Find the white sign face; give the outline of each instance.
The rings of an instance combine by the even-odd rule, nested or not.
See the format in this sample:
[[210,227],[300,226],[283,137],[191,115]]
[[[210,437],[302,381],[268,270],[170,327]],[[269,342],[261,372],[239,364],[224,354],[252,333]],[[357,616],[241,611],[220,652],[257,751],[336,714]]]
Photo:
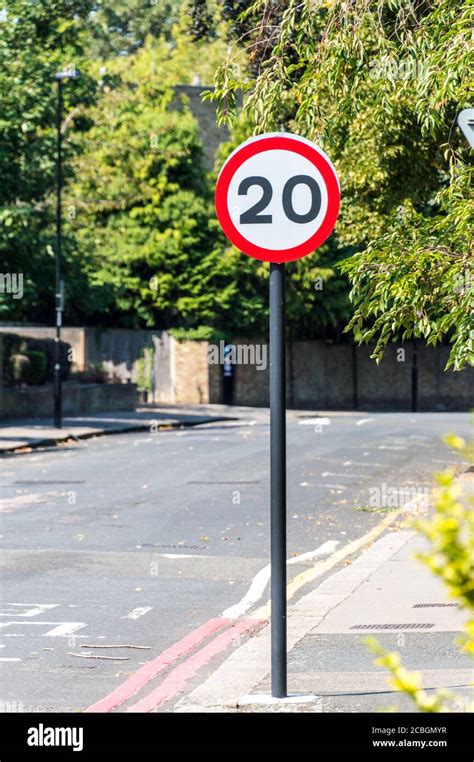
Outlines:
[[[291,152],[280,150],[271,150],[255,155],[243,163],[234,175],[229,186],[227,202],[232,220],[237,230],[254,245],[278,251],[299,246],[314,235],[321,225],[327,210],[327,191],[321,173],[307,158]],[[260,213],[254,215],[255,222],[251,221],[251,211],[261,202],[262,206],[268,197],[268,202]],[[285,190],[288,180],[293,180],[291,193]],[[258,178],[264,178],[269,184],[269,191],[261,181],[257,182]],[[269,216],[272,222],[258,221]],[[249,178],[255,178],[255,183],[250,185]]]
[[468,109],[464,109],[458,116],[458,125],[468,141],[471,147],[474,148],[474,111],[473,107]]
[[340,193],[338,180],[334,167],[324,152],[308,140],[285,132],[260,136],[245,142],[230,155],[221,171],[216,188],[216,211],[223,230],[231,242],[248,255],[265,261],[284,262],[300,258],[313,251],[324,242],[332,230],[338,214]]

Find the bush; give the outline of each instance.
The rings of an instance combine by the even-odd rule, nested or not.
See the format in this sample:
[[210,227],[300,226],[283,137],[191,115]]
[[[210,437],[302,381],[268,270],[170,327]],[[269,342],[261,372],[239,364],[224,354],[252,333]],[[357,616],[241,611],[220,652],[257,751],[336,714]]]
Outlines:
[[168,332],[173,338],[179,341],[212,341],[217,342],[226,338],[224,332],[209,326],[204,326],[202,325],[194,328],[184,328],[182,327],[170,329]]
[[106,370],[99,364],[91,364],[86,370],[80,371],[73,374],[73,379],[81,383],[106,383],[108,378]]
[[24,354],[15,353],[10,356],[9,360],[11,377],[14,383],[21,384],[26,384],[27,382],[31,366],[31,360]]
[[[38,338],[20,336],[12,333],[2,333],[3,357],[3,373],[2,382],[6,387],[19,381],[13,377],[13,365],[11,361],[12,355],[20,355],[29,356],[30,352],[37,353],[42,353],[45,357],[46,366],[42,382],[34,381],[31,383],[52,383],[54,376],[54,364],[55,340],[51,338],[38,339]],[[69,375],[72,362],[70,358],[71,347],[68,343],[60,341],[60,360],[62,371],[62,380],[66,381]],[[27,383],[29,379],[25,379],[21,382]],[[40,362],[37,358],[33,362]],[[39,377],[36,372],[35,377]]]
[[135,364],[135,370],[137,386],[139,392],[151,392],[153,385],[153,375],[154,353],[153,349],[149,348],[143,348],[140,357]]
[[30,361],[30,367],[27,376],[27,381],[29,384],[36,385],[44,383],[46,377],[47,365],[47,358],[45,353],[41,351],[30,350],[25,352],[24,354]]
[[[31,337],[23,337],[22,347],[22,351],[26,352],[35,351],[43,352],[46,356],[47,369],[44,381],[47,383],[52,383],[54,378],[55,339],[51,338],[40,339]],[[69,376],[72,362],[70,358],[71,347],[68,343],[61,341],[59,345],[59,349],[62,381],[66,381]]]

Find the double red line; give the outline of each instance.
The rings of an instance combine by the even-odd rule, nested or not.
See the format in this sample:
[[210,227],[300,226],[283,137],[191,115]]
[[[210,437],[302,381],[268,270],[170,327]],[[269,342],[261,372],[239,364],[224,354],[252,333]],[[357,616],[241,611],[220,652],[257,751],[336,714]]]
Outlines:
[[[178,694],[184,687],[190,678],[203,666],[224,650],[238,637],[262,625],[265,620],[250,619],[234,620],[219,617],[210,620],[162,652],[159,656],[143,665],[124,682],[105,697],[87,708],[85,712],[110,712],[123,704],[138,693],[162,671],[187,655],[194,651],[186,660],[172,669],[158,687],[126,709],[127,712],[150,712]],[[197,651],[195,647],[221,630],[225,630]]]

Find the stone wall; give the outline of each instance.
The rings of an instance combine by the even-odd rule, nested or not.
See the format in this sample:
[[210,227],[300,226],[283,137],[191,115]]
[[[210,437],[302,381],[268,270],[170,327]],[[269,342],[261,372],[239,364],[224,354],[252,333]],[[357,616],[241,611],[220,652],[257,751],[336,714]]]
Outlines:
[[[287,403],[289,407],[301,409],[328,409],[409,410],[411,406],[411,344],[389,346],[380,365],[370,358],[371,347],[355,347],[350,344],[333,345],[322,341],[299,341],[287,347]],[[165,332],[148,330],[140,331],[121,329],[65,328],[62,335],[75,349],[75,367],[81,369],[92,363],[108,362],[126,378],[133,377],[133,366],[144,346],[155,347],[155,403],[218,403],[223,401],[222,366],[207,364],[209,342],[177,341]],[[450,347],[428,347],[419,342],[418,347],[418,406],[420,410],[468,410],[474,406],[474,368],[468,368],[461,372],[444,371]],[[254,365],[236,365],[234,372],[234,405],[268,406],[268,370],[257,370]],[[53,336],[53,328],[0,327],[0,332],[11,332],[39,337]],[[236,345],[263,344],[263,340],[234,339]],[[400,362],[400,348],[405,351],[405,360]]]
[[[398,347],[394,345],[389,346],[380,365],[370,358],[373,349],[367,346],[355,347],[349,344],[337,345],[328,344],[322,341],[295,342],[287,351],[287,406],[299,409],[330,409],[411,410],[411,346]],[[474,368],[467,368],[462,372],[444,371],[449,355],[449,348],[444,346],[430,347],[419,345],[417,350],[418,358],[418,410],[468,410],[474,407]],[[258,371],[254,366],[237,366],[235,382],[235,404],[263,406],[268,405],[268,371]],[[400,348],[405,350],[405,361],[400,361]]]
[[[135,410],[138,402],[136,384],[80,384],[72,382],[67,382],[62,385],[62,410],[64,416],[73,416],[111,411]],[[20,389],[7,388],[3,389],[2,402],[0,409],[0,419],[17,418],[52,417],[53,413],[53,386],[48,384],[39,386],[33,386]]]
[[[411,345],[389,346],[380,365],[370,358],[372,347],[356,347],[350,344],[333,345],[322,341],[300,341],[287,347],[287,407],[299,409],[351,409],[404,411],[411,409]],[[166,352],[156,354],[156,361],[162,375],[166,373],[169,382],[166,387],[158,387],[156,401],[170,403],[202,403],[223,401],[222,366],[207,364],[208,342],[179,342],[169,339]],[[461,372],[444,371],[450,348],[418,346],[418,410],[468,410],[474,407],[474,368],[468,368]],[[268,407],[268,390],[269,368],[257,370],[255,365],[240,365],[234,368],[234,405]],[[253,343],[249,339],[235,339],[236,346]]]
[[155,341],[155,371],[156,385],[155,402],[167,404],[194,404],[219,403],[222,399],[222,390],[221,367],[208,364],[208,353],[209,341],[195,341],[177,340],[165,332]]
[[[61,332],[61,338],[71,345],[74,354],[73,365],[73,370],[81,371],[93,365],[100,365],[105,362],[126,380],[134,378],[134,365],[144,347],[153,347],[153,337],[160,335],[161,331],[147,330],[119,329],[103,329],[91,327],[64,327]],[[0,333],[14,333],[21,336],[28,336],[36,338],[54,338],[55,328],[19,326],[11,324],[0,326]]]

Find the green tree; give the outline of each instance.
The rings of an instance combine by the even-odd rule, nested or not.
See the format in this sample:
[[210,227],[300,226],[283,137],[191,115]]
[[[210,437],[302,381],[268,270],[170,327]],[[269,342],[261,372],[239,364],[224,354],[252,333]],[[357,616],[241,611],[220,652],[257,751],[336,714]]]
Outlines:
[[162,36],[171,42],[173,24],[177,21],[181,11],[186,4],[186,0],[113,0],[96,0],[89,21],[91,40],[91,52],[94,57],[102,59],[133,53],[143,46],[147,37],[157,38]]
[[156,327],[211,325],[224,313],[234,285],[226,280],[226,260],[221,256],[216,225],[212,223],[211,188],[202,164],[198,125],[186,105],[166,83],[166,73],[158,61],[165,53],[150,42],[135,54],[108,61],[100,99],[87,114],[93,125],[81,138],[74,169],[76,179],[68,188],[69,203],[78,209],[77,218],[71,226],[94,297],[88,306],[78,293],[76,305],[90,320],[99,318],[103,322]]
[[456,370],[473,361],[472,212],[467,142],[455,127],[456,113],[470,103],[471,21],[469,3],[452,0],[419,3],[413,0],[356,0],[349,4],[340,0],[292,0],[271,4],[258,0],[246,4],[241,20],[246,26],[236,45],[217,73],[216,82],[222,121],[233,121],[237,90],[246,93],[245,109],[252,121],[252,132],[289,128],[321,143],[334,160],[342,181],[342,209],[336,231],[338,246],[358,249],[341,265],[351,282],[355,312],[350,324],[360,341],[376,340],[374,355],[379,360],[388,341],[420,337],[432,344],[447,339],[452,347],[448,365]]
[[[1,318],[26,319],[44,321],[53,316],[54,304],[52,285],[54,281],[53,233],[52,220],[54,204],[56,139],[55,130],[55,102],[56,94],[55,73],[66,64],[79,63],[83,50],[83,25],[92,5],[88,0],[42,0],[41,4],[24,0],[10,0],[0,18],[0,88],[2,95],[0,120],[0,272],[23,273],[25,294],[21,301],[2,296],[0,311]],[[76,129],[86,128],[76,104],[92,100],[94,88],[89,78],[83,76],[80,82],[64,89],[64,114],[69,124],[74,120]]]

